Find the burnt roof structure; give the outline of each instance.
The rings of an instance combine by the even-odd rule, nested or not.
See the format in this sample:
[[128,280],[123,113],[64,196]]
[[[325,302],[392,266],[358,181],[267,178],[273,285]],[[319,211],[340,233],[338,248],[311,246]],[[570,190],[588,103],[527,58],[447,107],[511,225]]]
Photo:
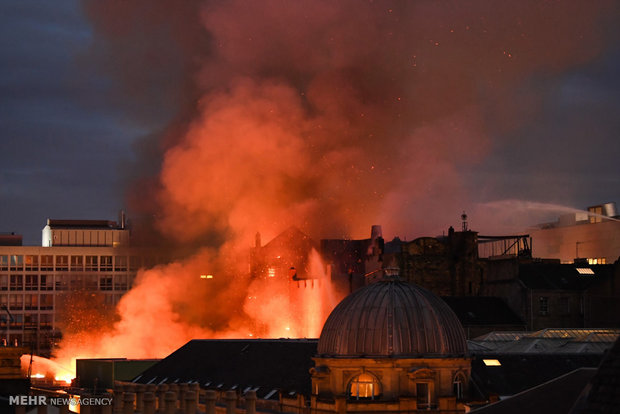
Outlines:
[[457,317],[447,304],[431,292],[416,285],[397,280],[382,280],[358,290],[344,299],[332,312],[325,323],[319,340],[317,352],[320,357],[432,357],[463,356],[468,352],[464,331]]

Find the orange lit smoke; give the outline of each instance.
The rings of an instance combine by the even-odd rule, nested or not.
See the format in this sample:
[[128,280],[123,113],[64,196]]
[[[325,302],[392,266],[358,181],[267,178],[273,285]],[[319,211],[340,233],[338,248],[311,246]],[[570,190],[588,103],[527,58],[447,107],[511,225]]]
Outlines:
[[[306,287],[282,278],[275,280],[250,280],[248,273],[234,266],[226,267],[226,263],[214,256],[214,251],[204,249],[187,260],[140,271],[134,287],[120,300],[117,309],[121,319],[107,329],[69,333],[63,340],[54,361],[62,367],[75,367],[75,359],[100,357],[151,358],[163,358],[191,339],[202,338],[249,338],[318,337],[324,321],[339,299],[332,290],[330,281],[319,255],[314,249],[309,258],[309,271],[316,279],[308,282]],[[212,279],[200,278],[206,272],[213,275]],[[36,362],[34,372],[41,371]]]
[[[96,60],[119,82],[121,99],[112,99],[139,122],[159,126],[163,116],[170,116],[162,134],[138,143],[146,149],[140,163],[157,171],[151,175],[141,170],[128,195],[134,212],[142,216],[157,239],[197,250],[188,259],[140,272],[135,286],[118,305],[120,320],[107,332],[77,332],[65,338],[59,358],[94,356],[162,357],[190,338],[269,336],[316,336],[321,322],[312,310],[322,308],[326,295],[312,290],[299,301],[308,311],[290,307],[291,292],[284,286],[265,287],[267,282],[247,279],[247,252],[257,230],[268,240],[292,225],[313,237],[365,237],[370,224],[380,221],[387,233],[440,234],[448,218],[459,214],[468,197],[462,173],[489,153],[492,133],[509,131],[536,113],[540,96],[520,96],[521,81],[532,74],[559,71],[592,59],[603,49],[601,27],[603,16],[613,16],[613,2],[542,2],[535,0],[490,7],[487,1],[441,3],[432,1],[372,2],[342,1],[181,2],[144,0],[131,2],[84,2],[85,11],[93,20]],[[201,274],[213,274],[213,279],[200,279]]]

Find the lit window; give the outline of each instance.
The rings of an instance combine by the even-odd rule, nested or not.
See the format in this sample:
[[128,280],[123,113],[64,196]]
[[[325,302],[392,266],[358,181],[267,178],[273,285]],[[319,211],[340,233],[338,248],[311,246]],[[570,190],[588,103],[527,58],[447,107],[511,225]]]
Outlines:
[[590,268],[576,268],[577,272],[580,274],[586,274],[591,275],[595,274],[593,270]]
[[483,363],[487,366],[501,366],[501,364],[499,360],[495,359],[483,359]]
[[362,398],[369,399],[373,399],[379,396],[381,389],[379,381],[372,375],[365,372],[355,377],[354,377],[350,384],[350,397],[358,399]]
[[271,267],[269,268],[268,269],[268,277],[275,277],[275,268]]
[[34,270],[38,270],[38,256],[29,255],[25,255],[25,270],[30,271]]

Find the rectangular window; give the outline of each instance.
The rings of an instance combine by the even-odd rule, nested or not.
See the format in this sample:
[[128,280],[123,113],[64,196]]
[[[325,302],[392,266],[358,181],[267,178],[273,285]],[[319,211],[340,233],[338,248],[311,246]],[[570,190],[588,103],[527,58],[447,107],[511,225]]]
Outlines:
[[49,290],[53,290],[52,276],[50,275],[46,275],[42,274],[44,275],[40,275],[40,290],[44,291]]
[[127,276],[125,275],[116,275],[114,279],[114,290],[127,290]]
[[71,271],[84,271],[83,256],[71,256]]
[[53,295],[51,294],[41,294],[40,297],[40,310],[52,310],[53,308]]
[[68,275],[56,275],[55,278],[55,290],[67,290],[68,288]]
[[27,329],[36,329],[36,328],[38,324],[38,315],[36,314],[25,314],[24,317],[24,328]]
[[10,278],[10,290],[14,290],[15,291],[19,290],[23,290],[24,286],[23,285],[23,275],[11,275]]
[[36,294],[27,294],[25,295],[24,296],[24,308],[27,310],[38,310],[38,295]]
[[416,383],[416,393],[417,409],[426,409],[430,408],[430,391],[428,383],[423,382],[421,383]]
[[98,256],[86,256],[85,259],[85,270],[88,271],[98,271]]
[[26,255],[25,258],[25,270],[28,271],[38,271],[38,261],[39,257],[36,255]]
[[58,271],[64,271],[68,270],[68,256],[64,255],[59,255],[55,257],[55,269]]
[[589,216],[589,222],[592,223],[598,223],[602,222],[602,218],[601,216],[603,213],[602,206],[596,206],[594,207],[590,207],[588,208],[588,212],[592,214],[590,215]]
[[127,257],[125,256],[115,256],[114,259],[114,270],[117,271],[127,271]]
[[[22,329],[23,327],[23,314],[13,314],[14,321],[11,321],[11,329]],[[18,344],[22,343],[18,340]],[[14,341],[11,343],[15,343]]]
[[23,294],[11,294],[13,295],[9,295],[9,309],[14,310],[22,310],[23,308]]
[[41,270],[48,271],[52,271],[54,270],[53,261],[53,256],[49,255],[42,255],[41,258]]
[[539,297],[539,314],[542,315],[546,315],[549,313],[548,302],[548,297]]
[[24,264],[23,262],[24,258],[23,255],[11,255],[10,258],[10,264],[11,270],[16,271],[23,271]]
[[[4,294],[0,294],[0,329],[6,329],[6,324],[8,319],[8,315],[6,315],[4,308],[5,307],[9,308],[8,307],[8,296]],[[0,333],[0,338],[2,338],[2,333]]]
[[25,290],[38,290],[38,275],[26,275],[25,278]]
[[99,281],[99,286],[100,290],[107,291],[113,290],[113,280],[111,275],[101,275]]
[[9,282],[9,276],[5,274],[1,274],[0,277],[0,291],[4,291],[8,290]]
[[52,315],[50,314],[41,314],[40,317],[40,321],[39,323],[40,329],[51,329],[52,327]]
[[8,270],[8,256],[6,255],[0,255],[0,270],[4,270],[4,271]]
[[113,270],[112,257],[113,256],[101,256],[100,259],[100,271],[111,271]]

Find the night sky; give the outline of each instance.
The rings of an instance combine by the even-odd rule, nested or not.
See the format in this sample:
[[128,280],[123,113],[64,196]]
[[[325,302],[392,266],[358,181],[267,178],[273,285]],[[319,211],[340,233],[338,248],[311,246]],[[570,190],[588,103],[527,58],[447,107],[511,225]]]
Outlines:
[[[101,52],[102,38],[93,25],[93,7],[88,18],[80,2],[71,0],[45,1],[21,1],[1,0],[0,6],[0,231],[24,234],[24,244],[40,244],[40,232],[47,218],[117,219],[119,209],[127,207],[126,191],[138,176],[157,171],[158,153],[161,146],[151,137],[160,133],[180,113],[175,99],[162,99],[176,91],[167,84],[190,77],[178,76],[179,66],[166,65],[151,77],[146,72],[141,86],[130,93],[145,95],[131,101],[126,83],[109,63],[122,48],[115,44]],[[525,206],[524,202],[549,203],[579,208],[612,201],[620,202],[620,77],[620,40],[617,26],[607,21],[596,26],[592,56],[556,65],[534,67],[503,80],[504,87],[511,90],[510,98],[497,111],[485,93],[479,93],[483,116],[488,142],[482,155],[470,163],[466,159],[456,163],[455,173],[468,197],[449,201],[455,204],[438,218],[437,229],[457,224],[462,209],[472,213],[472,228],[482,228],[486,203],[504,206]],[[440,62],[436,65],[463,65],[462,56]],[[416,235],[416,229],[393,229],[390,233]],[[519,114],[504,122],[504,111],[513,111]],[[508,7],[505,2],[485,2],[494,7]],[[119,63],[132,63],[131,59],[119,55]],[[162,54],[168,53],[176,48],[162,46]],[[134,33],[127,36],[129,44],[137,38]],[[472,157],[472,151],[463,151],[463,158]],[[551,21],[546,28],[551,32],[556,28]],[[427,17],[441,20],[441,14]],[[157,105],[143,104],[155,100]],[[544,218],[527,216],[527,220]],[[193,51],[201,45],[192,44]]]

